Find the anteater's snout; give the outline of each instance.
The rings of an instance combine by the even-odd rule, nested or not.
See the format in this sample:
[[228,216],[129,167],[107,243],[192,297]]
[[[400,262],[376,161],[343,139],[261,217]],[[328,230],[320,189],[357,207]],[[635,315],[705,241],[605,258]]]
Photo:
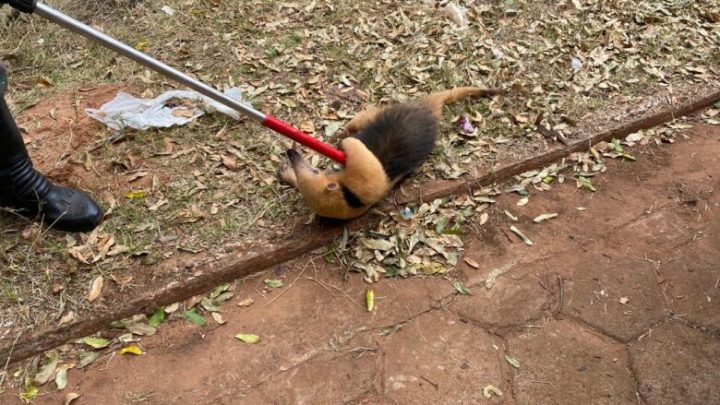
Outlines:
[[299,152],[298,152],[294,149],[287,149],[286,154],[291,163],[295,164],[295,163],[302,161],[302,157]]

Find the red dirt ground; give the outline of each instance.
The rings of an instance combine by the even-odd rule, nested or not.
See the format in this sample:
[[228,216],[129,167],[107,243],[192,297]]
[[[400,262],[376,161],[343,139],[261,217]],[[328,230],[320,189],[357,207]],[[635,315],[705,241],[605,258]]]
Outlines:
[[103,140],[103,136],[108,136],[99,124],[85,114],[85,108],[97,107],[112,99],[121,88],[117,86],[104,86],[85,89],[78,89],[41,101],[24,113],[18,123],[26,132],[25,139],[35,165],[52,179],[68,183],[81,188],[102,190],[107,189],[108,177],[113,175],[111,166],[100,168],[104,173],[102,177],[87,170],[77,159],[82,158],[76,153],[83,148],[87,148],[95,143]]
[[[549,192],[532,194],[529,205],[517,207],[518,195],[502,195],[491,221],[466,238],[466,255],[482,265],[478,271],[462,263],[450,275],[464,280],[472,295],[458,296],[448,280],[442,278],[384,279],[372,286],[378,299],[375,311],[370,313],[362,306],[366,284],[354,273],[347,280],[339,269],[309,255],[273,270],[272,278],[285,278],[285,289],[265,291],[262,277],[245,280],[234,291],[236,297],[221,309],[227,325],[198,327],[181,320],[162,325],[157,334],[140,342],[147,353],[139,357],[113,355],[95,362],[89,369],[69,371],[69,386],[64,392],[47,391],[33,402],[39,404],[59,404],[67,391],[82,394],[73,404],[286,404],[417,404],[424,403],[491,404],[720,404],[720,214],[720,129],[699,125],[687,131],[689,138],[674,145],[633,150],[638,162],[609,161],[607,173],[593,180],[597,193],[577,189],[571,180]],[[488,272],[501,266],[509,269],[489,291],[483,284]],[[514,224],[536,243],[529,248],[507,231]],[[233,339],[235,333],[255,333],[262,339],[252,346]],[[502,390],[502,396],[485,399],[482,389],[490,384]],[[556,211],[559,217],[540,224],[531,222],[536,215]],[[17,403],[15,391],[0,396],[1,403]],[[256,302],[246,309],[234,303],[249,297]],[[520,219],[512,224],[502,213],[507,208]],[[520,367],[512,367],[506,356],[516,359]]]

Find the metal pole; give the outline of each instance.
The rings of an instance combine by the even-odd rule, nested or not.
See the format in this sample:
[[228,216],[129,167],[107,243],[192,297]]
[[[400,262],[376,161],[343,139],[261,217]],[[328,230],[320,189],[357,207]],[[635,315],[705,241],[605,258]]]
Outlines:
[[131,47],[72,18],[36,0],[0,0],[0,4],[8,4],[24,12],[33,12],[55,23],[102,45],[194,90],[243,114],[267,127],[344,165],[346,161],[346,156],[344,152],[307,134],[287,123],[269,114],[265,114],[256,110],[251,106],[233,99],[211,87]]
[[131,47],[72,18],[38,1],[33,12],[59,25],[69,29],[89,39],[97,42],[116,52],[133,60],[147,67],[204,95],[246,115],[256,121],[261,122],[267,117],[261,112],[256,110],[250,106],[233,99],[211,87]]

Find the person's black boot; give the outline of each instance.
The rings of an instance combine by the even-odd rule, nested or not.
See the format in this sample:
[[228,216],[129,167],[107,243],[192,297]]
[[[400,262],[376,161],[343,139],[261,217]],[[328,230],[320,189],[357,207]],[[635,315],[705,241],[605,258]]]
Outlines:
[[23,216],[39,220],[55,229],[70,232],[83,232],[92,230],[102,221],[103,213],[98,204],[86,194],[77,190],[55,185],[34,169],[19,131],[4,99],[4,88],[8,82],[5,68],[0,63],[0,207],[8,207]]

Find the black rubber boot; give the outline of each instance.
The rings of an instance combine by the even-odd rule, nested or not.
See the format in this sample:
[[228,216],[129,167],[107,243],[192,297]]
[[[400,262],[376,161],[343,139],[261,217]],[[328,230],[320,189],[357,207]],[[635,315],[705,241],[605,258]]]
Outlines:
[[54,185],[43,175],[34,169],[19,131],[4,99],[4,88],[7,83],[7,76],[4,67],[0,62],[0,207],[9,207],[20,215],[38,220],[55,229],[70,232],[85,232],[94,229],[103,218],[103,213],[98,204],[86,194],[78,190]]

